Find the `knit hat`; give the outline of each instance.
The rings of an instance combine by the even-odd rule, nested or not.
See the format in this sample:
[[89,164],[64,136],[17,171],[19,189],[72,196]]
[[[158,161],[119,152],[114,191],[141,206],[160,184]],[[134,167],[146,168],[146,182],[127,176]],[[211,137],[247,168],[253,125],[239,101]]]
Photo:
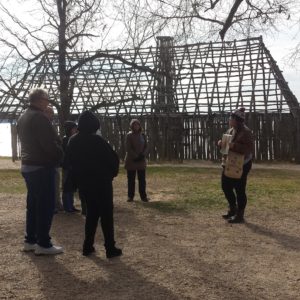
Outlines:
[[243,107],[241,107],[235,110],[231,113],[231,117],[234,117],[237,121],[244,122],[245,118],[245,108]]
[[77,124],[75,122],[71,121],[65,121],[64,126],[65,133],[68,138],[69,136],[70,138],[71,134],[72,129],[77,127]]
[[90,133],[94,133],[100,128],[100,124],[99,120],[95,114],[93,112],[89,111],[84,111],[80,116],[78,122],[78,130],[79,132]]

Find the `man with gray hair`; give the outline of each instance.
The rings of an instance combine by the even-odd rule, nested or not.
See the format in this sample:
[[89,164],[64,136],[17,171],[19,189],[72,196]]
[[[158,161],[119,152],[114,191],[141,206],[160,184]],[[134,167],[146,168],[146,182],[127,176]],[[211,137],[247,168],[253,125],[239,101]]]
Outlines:
[[57,134],[51,123],[44,113],[49,103],[48,92],[40,88],[34,88],[29,95],[29,106],[19,119],[17,125],[18,134],[21,142],[21,171],[26,183],[27,191],[26,230],[24,246],[24,251],[34,251],[36,255],[51,255],[63,252],[62,247],[52,245],[51,238],[49,234],[54,213],[55,197],[55,166],[59,164],[63,156],[63,152],[58,140]]

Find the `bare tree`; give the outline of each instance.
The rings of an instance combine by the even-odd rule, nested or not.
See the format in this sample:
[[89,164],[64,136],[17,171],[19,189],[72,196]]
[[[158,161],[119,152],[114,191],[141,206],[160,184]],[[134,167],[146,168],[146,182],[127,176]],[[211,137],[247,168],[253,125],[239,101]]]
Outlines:
[[155,20],[155,22],[148,22],[148,31],[153,23],[152,29],[153,33],[159,29],[162,34],[175,36],[177,41],[183,41],[185,42],[193,40],[202,41],[221,38],[223,40],[226,35],[236,38],[241,36],[245,37],[257,32],[261,33],[272,28],[276,29],[276,24],[280,25],[282,21],[289,19],[294,7],[296,0],[126,0],[130,7],[139,8],[135,15],[136,20],[138,18],[140,23],[146,22],[146,20]]
[[[0,87],[3,92],[9,93],[20,101],[24,101],[19,97],[15,88],[21,81],[25,81],[30,73],[32,64],[39,61],[44,55],[51,54],[55,54],[58,58],[59,80],[59,93],[60,99],[56,100],[52,98],[51,102],[57,110],[59,118],[61,124],[70,117],[70,111],[74,82],[72,75],[78,68],[90,61],[102,57],[110,56],[105,52],[101,51],[106,37],[112,29],[112,25],[117,21],[117,14],[113,14],[113,7],[109,5],[109,1],[100,0],[28,0],[18,3],[28,4],[36,9],[28,11],[27,18],[18,18],[13,12],[11,7],[0,4],[0,10],[4,16],[0,21],[0,27],[3,33],[4,33],[0,39],[0,43],[6,51],[1,54],[1,74],[0,79],[1,83]],[[73,66],[68,66],[67,62],[69,52],[96,49],[91,42],[97,40],[98,49],[95,54],[87,58],[79,59]],[[113,58],[136,69],[146,72],[152,72],[149,68],[143,66],[139,66],[133,62],[128,61],[117,55],[110,55]],[[102,105],[111,105],[104,100]],[[97,107],[101,107],[101,103],[97,103]],[[32,19],[28,19],[29,14]]]

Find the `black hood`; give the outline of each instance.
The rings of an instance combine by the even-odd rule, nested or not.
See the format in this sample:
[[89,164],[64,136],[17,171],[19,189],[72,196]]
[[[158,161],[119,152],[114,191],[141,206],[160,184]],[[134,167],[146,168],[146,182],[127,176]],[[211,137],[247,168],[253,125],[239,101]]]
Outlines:
[[93,112],[89,111],[84,111],[80,116],[78,122],[78,131],[82,133],[94,133],[100,128],[100,124],[99,120],[95,114]]

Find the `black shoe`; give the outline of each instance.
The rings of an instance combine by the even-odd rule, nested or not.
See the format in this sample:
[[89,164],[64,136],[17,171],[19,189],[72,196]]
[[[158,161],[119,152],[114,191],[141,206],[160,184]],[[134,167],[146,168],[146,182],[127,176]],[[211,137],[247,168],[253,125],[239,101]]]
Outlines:
[[141,198],[141,201],[145,202],[149,202],[150,199],[146,197],[145,198]]
[[227,213],[227,214],[221,216],[225,219],[226,220],[227,220],[235,216],[236,212],[234,211],[229,210]]
[[229,219],[228,222],[228,223],[235,224],[244,223],[245,221],[243,217],[236,215],[235,216]]
[[109,258],[117,257],[122,255],[122,250],[118,248],[114,247],[108,250],[106,250],[106,257]]
[[127,202],[133,202],[133,198],[128,197]]
[[244,209],[238,209],[236,215],[230,219],[229,218],[228,222],[233,224],[234,223],[244,223],[245,219],[244,221]]
[[93,246],[88,248],[83,248],[82,256],[83,255],[84,256],[88,256],[93,253],[95,252],[95,248]]

